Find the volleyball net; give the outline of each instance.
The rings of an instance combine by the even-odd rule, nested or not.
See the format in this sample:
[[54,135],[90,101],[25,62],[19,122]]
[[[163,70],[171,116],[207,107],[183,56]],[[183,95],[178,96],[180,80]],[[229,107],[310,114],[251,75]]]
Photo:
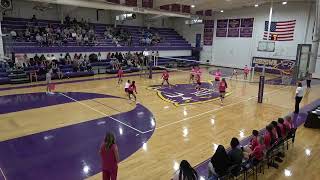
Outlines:
[[[175,57],[162,56],[158,57],[150,57],[149,62],[152,67],[152,71],[163,70],[165,69],[171,72],[177,72],[190,74],[192,67],[196,67],[198,66],[207,70],[208,75],[214,76],[215,72],[219,69],[221,70],[223,78],[230,80],[258,83],[259,81],[259,76],[264,75],[267,82],[281,84],[287,85],[292,84],[293,74],[293,70],[289,69],[284,70],[266,66],[255,65],[255,67],[249,67],[250,69],[249,74],[245,77],[243,69],[232,68],[226,67],[220,67],[212,65],[206,62],[202,62],[191,56],[183,57]],[[208,76],[208,80],[213,78]]]

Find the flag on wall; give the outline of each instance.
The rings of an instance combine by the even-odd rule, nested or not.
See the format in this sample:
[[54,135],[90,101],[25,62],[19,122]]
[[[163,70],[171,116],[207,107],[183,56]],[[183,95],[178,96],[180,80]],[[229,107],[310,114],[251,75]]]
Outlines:
[[[271,22],[269,38],[269,40],[280,41],[293,41],[294,39],[294,33],[296,22],[296,20],[292,20],[290,21],[285,21]],[[269,22],[267,21],[265,21],[264,37],[262,38],[265,40],[267,40],[268,32],[268,28]]]

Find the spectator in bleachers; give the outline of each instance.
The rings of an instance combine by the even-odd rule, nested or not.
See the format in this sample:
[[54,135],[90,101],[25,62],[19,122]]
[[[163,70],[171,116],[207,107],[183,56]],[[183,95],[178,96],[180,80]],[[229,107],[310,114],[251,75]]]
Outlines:
[[173,180],[198,180],[198,175],[197,173],[188,162],[189,161],[183,160],[182,160],[180,164],[180,167],[178,171],[176,171],[175,176],[174,174]]
[[12,39],[16,40],[17,39],[17,35],[16,31],[12,29],[10,32],[10,37],[11,35]]
[[31,22],[36,23],[37,23],[37,19],[35,15],[33,15],[31,19]]
[[97,56],[98,60],[98,61],[102,61],[102,56],[100,52],[99,52]]
[[78,34],[77,33],[76,41],[78,46],[82,45],[82,35]]
[[214,176],[217,177],[221,177],[227,174],[228,172],[228,168],[230,167],[231,163],[224,147],[225,146],[219,145],[215,153],[212,157],[211,160],[208,165],[209,173],[208,174],[209,179]]
[[34,57],[35,58],[33,58],[36,65],[39,65],[40,63],[40,58],[36,53]]
[[111,53],[109,52],[108,51],[106,59],[109,60],[111,59]]
[[83,39],[85,45],[89,45],[89,38],[86,34]]
[[31,37],[31,33],[30,33],[29,29],[26,29],[25,34],[24,35],[27,41],[30,41]]
[[64,65],[66,64],[66,60],[64,56],[62,55],[64,54],[60,54],[59,60],[59,64]]
[[67,64],[72,64],[72,60],[70,54],[68,53],[66,53],[65,58]]

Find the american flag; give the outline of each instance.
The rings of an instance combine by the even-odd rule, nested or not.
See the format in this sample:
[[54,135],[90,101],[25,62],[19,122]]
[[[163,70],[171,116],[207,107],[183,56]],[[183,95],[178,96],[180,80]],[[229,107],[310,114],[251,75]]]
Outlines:
[[[275,41],[293,41],[294,37],[294,33],[296,22],[296,20],[293,20],[289,21],[285,21],[271,22],[269,38],[270,41],[272,36],[276,36],[277,38],[276,37]],[[269,21],[265,21],[265,27],[263,40],[267,40],[268,28]]]

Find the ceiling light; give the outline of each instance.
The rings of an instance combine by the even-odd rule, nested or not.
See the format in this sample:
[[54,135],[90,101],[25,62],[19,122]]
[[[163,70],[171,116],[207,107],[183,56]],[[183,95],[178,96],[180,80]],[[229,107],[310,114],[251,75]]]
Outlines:
[[223,11],[225,10],[220,10],[221,13],[225,12]]
[[255,4],[254,7],[259,7],[259,5],[257,4]]
[[283,3],[282,1],[282,5],[286,5],[287,3],[285,0]]
[[195,8],[195,5],[191,5],[191,8]]

